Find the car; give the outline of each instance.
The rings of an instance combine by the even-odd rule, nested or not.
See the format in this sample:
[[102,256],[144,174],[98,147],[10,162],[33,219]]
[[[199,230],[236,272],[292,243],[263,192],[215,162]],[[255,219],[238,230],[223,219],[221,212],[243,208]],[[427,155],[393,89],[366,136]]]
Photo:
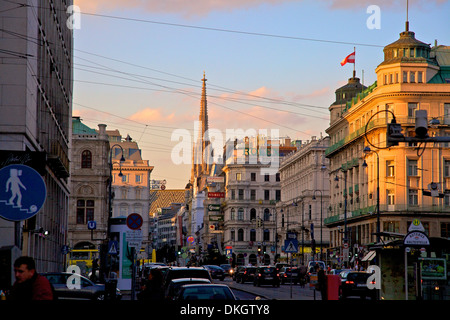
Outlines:
[[171,280],[181,278],[202,278],[207,279],[212,282],[213,282],[211,275],[208,269],[204,267],[170,267],[165,271],[164,282],[164,290],[166,290]]
[[349,272],[353,272],[352,271],[351,269],[343,269],[339,274],[339,276],[341,280],[341,282],[345,282],[348,274]]
[[237,300],[234,294],[230,288],[226,285],[222,284],[194,284],[190,285],[184,285],[180,290],[177,296],[176,300],[180,301],[191,300]]
[[225,275],[228,276],[232,277],[232,276],[234,272],[234,270],[230,264],[220,264],[222,265],[218,265],[225,271]]
[[255,277],[256,270],[257,268],[256,267],[248,266],[239,266],[235,274],[235,281],[238,283],[253,282]]
[[299,269],[296,267],[282,267],[279,272],[281,281],[281,284],[288,283],[292,283],[297,284],[299,281]]
[[261,266],[256,269],[256,271],[254,281],[254,286],[260,286],[266,284],[270,284],[274,286],[279,287],[281,282],[280,277],[278,270],[275,266]]
[[367,284],[368,279],[371,275],[371,273],[358,271],[351,271],[344,273],[345,281],[341,281],[340,292],[340,298],[345,299],[350,296],[358,296],[364,299],[370,296],[373,301],[377,298],[377,291],[374,289],[368,289]]
[[[88,278],[76,273],[53,272],[51,273],[43,273],[42,275],[47,278],[54,288],[58,299],[66,299],[89,300],[105,300],[107,294],[105,284],[98,284],[93,282]],[[114,299],[120,299],[121,295],[120,290],[116,287]],[[75,285],[79,283],[80,288],[69,288],[71,283]]]
[[318,272],[318,269],[323,268],[325,271],[326,269],[326,267],[325,262],[321,261],[309,261],[308,264],[307,269],[310,273],[311,272],[311,268],[317,269]]
[[211,284],[211,281],[207,279],[203,278],[181,278],[177,279],[172,279],[168,286],[165,293],[165,298],[169,300],[174,300],[177,296],[182,286],[189,284]]
[[225,271],[221,268],[219,266],[213,265],[204,265],[205,268],[208,269],[213,279],[219,279],[222,281],[224,280],[225,276]]

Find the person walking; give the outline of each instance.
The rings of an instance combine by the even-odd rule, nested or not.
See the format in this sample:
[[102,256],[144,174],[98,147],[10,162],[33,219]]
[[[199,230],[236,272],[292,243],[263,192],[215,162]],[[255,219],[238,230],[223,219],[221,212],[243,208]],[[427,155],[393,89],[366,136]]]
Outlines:
[[33,300],[54,300],[56,296],[53,288],[49,281],[43,276],[37,273],[34,259],[32,257],[22,256],[17,259],[14,263],[14,271],[16,280],[6,300],[26,301]]
[[322,300],[327,300],[327,280],[325,272],[322,266],[318,272],[318,277],[317,290],[321,292]]
[[138,300],[163,300],[164,298],[163,279],[161,271],[157,268],[151,268],[148,278],[144,285],[143,284],[142,290],[138,295]]

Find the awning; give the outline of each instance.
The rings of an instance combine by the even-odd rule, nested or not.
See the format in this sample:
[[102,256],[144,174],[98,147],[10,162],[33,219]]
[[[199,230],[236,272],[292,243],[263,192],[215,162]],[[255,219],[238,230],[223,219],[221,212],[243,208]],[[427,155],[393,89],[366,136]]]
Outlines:
[[376,255],[376,251],[371,251],[365,255],[361,261],[370,261],[374,259]]

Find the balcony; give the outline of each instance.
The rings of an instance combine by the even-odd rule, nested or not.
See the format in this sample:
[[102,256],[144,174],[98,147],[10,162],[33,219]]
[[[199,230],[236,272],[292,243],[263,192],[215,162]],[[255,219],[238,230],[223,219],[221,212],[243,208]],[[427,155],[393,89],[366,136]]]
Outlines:
[[69,177],[69,160],[65,151],[61,145],[59,141],[55,140],[51,142],[50,149],[47,154],[47,162],[49,166],[58,178],[65,178]]

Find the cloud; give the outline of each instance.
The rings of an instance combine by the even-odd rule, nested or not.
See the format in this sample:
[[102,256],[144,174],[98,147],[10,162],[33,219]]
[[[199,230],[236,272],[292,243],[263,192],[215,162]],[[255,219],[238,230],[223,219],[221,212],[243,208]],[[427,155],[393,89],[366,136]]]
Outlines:
[[[186,17],[195,17],[202,16],[214,11],[231,11],[239,9],[246,9],[256,7],[264,4],[277,5],[295,2],[301,2],[304,0],[196,0],[192,1],[180,0],[88,0],[75,0],[74,4],[80,7],[82,12],[95,13],[114,10],[133,9],[140,9],[155,13],[169,13],[180,14]],[[330,9],[355,9],[366,8],[370,5],[377,5],[383,8],[389,7],[393,7],[405,8],[405,0],[320,0],[326,3]],[[434,0],[432,1],[419,1],[413,5],[419,7],[426,6],[435,3],[439,5],[444,3],[448,0]]]

